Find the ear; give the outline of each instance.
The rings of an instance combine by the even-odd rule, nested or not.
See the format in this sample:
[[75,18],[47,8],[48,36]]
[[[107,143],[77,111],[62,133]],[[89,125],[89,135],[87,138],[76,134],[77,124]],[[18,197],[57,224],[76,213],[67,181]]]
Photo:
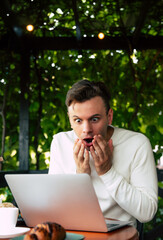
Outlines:
[[113,110],[111,109],[109,109],[108,114],[108,125],[111,125],[113,120]]

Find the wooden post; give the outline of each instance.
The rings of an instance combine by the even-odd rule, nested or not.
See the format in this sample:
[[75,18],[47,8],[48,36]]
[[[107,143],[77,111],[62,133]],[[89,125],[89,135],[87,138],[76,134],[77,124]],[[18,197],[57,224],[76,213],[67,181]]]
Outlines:
[[19,123],[20,128],[19,133],[19,169],[22,170],[29,170],[29,112],[28,108],[29,102],[28,104],[29,96],[29,89],[30,69],[30,55],[29,51],[25,50],[22,50],[21,53],[21,71],[20,88],[21,92],[20,99],[20,104]]

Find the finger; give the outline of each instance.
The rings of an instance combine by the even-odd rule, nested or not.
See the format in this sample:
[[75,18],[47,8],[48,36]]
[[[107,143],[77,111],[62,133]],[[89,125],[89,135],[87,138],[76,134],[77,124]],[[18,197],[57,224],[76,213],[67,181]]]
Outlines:
[[84,160],[85,164],[89,164],[89,152],[86,148],[85,151],[85,156]]
[[106,140],[100,135],[98,135],[96,139],[98,140],[96,140],[98,144],[102,151],[104,150],[107,144]]
[[84,159],[84,152],[85,148],[84,143],[81,143],[80,148],[78,154],[78,159],[81,161],[85,160]]
[[81,142],[82,144],[81,140],[77,139],[79,140],[76,140],[73,148],[73,153],[76,158],[77,158],[81,147]]
[[103,149],[106,144],[106,142],[102,136],[100,135],[98,135],[94,137],[94,141],[93,142],[95,147],[102,149]]
[[76,146],[79,141],[79,139],[76,139],[74,143],[73,150],[74,150]]
[[93,146],[91,146],[90,149],[91,154],[94,159],[96,156],[97,156],[95,152],[95,150]]
[[93,146],[95,150],[96,156],[98,156],[97,160],[103,159],[104,155],[104,154],[106,143],[104,140],[104,139],[101,138],[101,136],[95,136],[93,142]]

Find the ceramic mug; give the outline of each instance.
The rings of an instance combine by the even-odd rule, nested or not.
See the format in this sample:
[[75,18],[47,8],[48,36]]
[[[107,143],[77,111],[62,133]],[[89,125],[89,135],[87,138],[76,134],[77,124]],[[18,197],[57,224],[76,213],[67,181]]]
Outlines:
[[0,208],[0,232],[6,232],[14,228],[15,228],[17,222],[18,214],[18,208],[14,207],[7,207],[9,208],[2,207],[4,208]]

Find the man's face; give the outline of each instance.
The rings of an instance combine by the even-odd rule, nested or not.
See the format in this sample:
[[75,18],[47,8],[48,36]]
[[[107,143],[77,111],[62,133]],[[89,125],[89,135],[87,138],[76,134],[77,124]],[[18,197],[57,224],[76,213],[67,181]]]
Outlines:
[[75,132],[79,139],[82,139],[84,143],[86,148],[89,149],[92,145],[92,141],[94,136],[99,134],[102,135],[107,141],[107,132],[108,124],[109,126],[112,122],[112,116],[113,114],[111,108],[107,114],[106,112],[106,108],[103,99],[98,96],[91,99],[81,103],[79,102],[72,102],[72,103],[68,108],[68,112],[70,123],[72,128]]

